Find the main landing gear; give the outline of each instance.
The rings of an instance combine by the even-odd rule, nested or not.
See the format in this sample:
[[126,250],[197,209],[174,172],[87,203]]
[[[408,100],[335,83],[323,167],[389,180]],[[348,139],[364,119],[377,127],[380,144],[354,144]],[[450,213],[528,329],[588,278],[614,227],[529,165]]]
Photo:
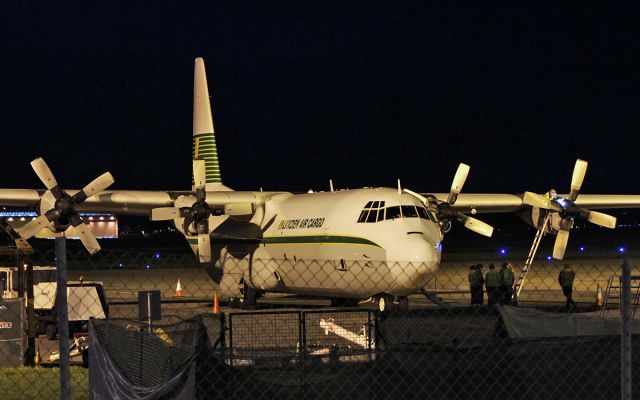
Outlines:
[[252,309],[256,307],[257,299],[262,295],[259,291],[247,285],[242,278],[239,284],[240,297],[230,299],[229,305],[233,308],[246,309]]
[[402,296],[395,298],[391,295],[387,294],[382,294],[377,297],[377,302],[378,310],[382,313],[388,313],[397,309],[400,310],[409,310],[409,301],[407,296]]

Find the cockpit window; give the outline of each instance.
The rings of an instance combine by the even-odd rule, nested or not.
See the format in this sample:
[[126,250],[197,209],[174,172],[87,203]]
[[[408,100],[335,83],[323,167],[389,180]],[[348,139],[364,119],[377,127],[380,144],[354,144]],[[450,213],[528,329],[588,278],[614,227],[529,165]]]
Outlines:
[[386,218],[384,218],[388,220],[391,219],[401,218],[400,207],[398,206],[391,206],[393,207],[388,207],[386,210]]
[[428,211],[424,208],[419,206],[418,208],[417,206],[418,215],[419,213],[420,218],[426,219],[428,220],[429,218],[427,212]]
[[418,214],[414,205],[402,205],[401,208],[403,218],[417,218]]
[[384,219],[384,209],[385,201],[371,201],[367,202],[358,219],[358,223],[374,223],[383,219]]

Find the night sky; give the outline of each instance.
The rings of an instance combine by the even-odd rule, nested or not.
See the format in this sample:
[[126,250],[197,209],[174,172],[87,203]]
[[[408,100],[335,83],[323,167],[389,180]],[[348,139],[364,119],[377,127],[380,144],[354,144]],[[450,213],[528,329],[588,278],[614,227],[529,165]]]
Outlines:
[[612,4],[602,8],[584,4],[546,8],[531,4],[434,2],[317,2],[315,8],[303,2],[182,1],[164,2],[13,2],[0,5],[0,83],[1,187],[41,187],[28,162],[43,155],[66,188],[78,188],[107,169],[114,174],[117,189],[189,189],[191,181],[191,143],[193,60],[202,55],[206,64],[224,184],[238,190],[327,190],[330,177],[337,188],[395,185],[398,177],[406,187],[422,192],[447,192],[459,161],[472,165],[465,192],[521,193],[526,190],[544,192],[551,187],[567,192],[576,157],[590,162],[582,193],[640,193],[637,175],[639,153],[638,10]]

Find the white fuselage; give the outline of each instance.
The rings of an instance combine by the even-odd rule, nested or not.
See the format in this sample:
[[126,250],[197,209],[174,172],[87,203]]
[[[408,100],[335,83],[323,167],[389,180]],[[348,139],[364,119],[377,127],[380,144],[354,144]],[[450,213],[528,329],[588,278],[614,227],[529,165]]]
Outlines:
[[265,202],[254,218],[254,222],[260,225],[263,235],[252,255],[245,257],[244,278],[249,285],[259,290],[328,296],[362,298],[384,293],[401,296],[416,292],[432,279],[440,263],[442,234],[435,219],[416,198],[389,188],[378,188],[312,193],[298,195],[281,194]]

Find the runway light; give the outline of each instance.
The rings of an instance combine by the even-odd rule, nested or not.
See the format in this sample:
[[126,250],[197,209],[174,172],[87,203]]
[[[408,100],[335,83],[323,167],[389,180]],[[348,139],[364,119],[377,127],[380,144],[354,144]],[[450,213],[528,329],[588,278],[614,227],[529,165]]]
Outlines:
[[151,267],[151,265],[147,264],[146,267],[146,269],[150,269]]
[[119,263],[118,266],[118,267],[123,268],[124,267],[123,263]]
[[579,249],[580,252],[584,252],[585,251],[585,247],[584,246],[580,246]]
[[113,221],[114,219],[115,221],[115,217],[114,216],[110,216],[110,218],[109,219]]
[[499,251],[500,256],[501,255],[505,255],[507,253],[507,249],[503,248],[502,247]]
[[619,247],[618,250],[619,253],[624,253],[625,251],[625,247]]
[[10,217],[6,220],[10,221],[10,222],[14,220],[12,217]]
[[157,252],[154,254],[154,258],[158,260],[162,257],[161,256],[159,252]]
[[20,220],[21,221],[25,221],[26,220],[25,217],[21,217]]
[[91,221],[94,219],[91,215],[88,219]]
[[103,215],[102,217],[101,215],[99,218],[100,221],[103,221],[104,219]]
[[550,256],[547,256],[547,260],[550,261],[552,260],[552,256],[548,255]]

